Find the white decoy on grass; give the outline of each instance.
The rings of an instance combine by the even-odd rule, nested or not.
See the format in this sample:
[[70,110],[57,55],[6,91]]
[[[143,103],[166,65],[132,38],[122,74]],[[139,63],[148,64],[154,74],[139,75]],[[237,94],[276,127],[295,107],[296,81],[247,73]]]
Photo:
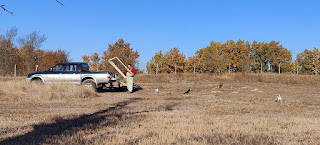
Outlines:
[[280,93],[276,98],[275,102],[282,103],[282,96],[281,98]]

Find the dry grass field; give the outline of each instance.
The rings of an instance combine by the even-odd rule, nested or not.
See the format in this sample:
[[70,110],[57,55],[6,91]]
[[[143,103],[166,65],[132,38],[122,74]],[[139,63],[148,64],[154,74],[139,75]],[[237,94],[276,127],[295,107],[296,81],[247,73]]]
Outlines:
[[[250,74],[245,76],[240,74],[224,75],[205,75],[179,74],[177,75],[142,75],[135,77],[135,82],[144,88],[131,94],[122,90],[106,89],[100,93],[96,93],[78,86],[43,86],[26,84],[22,79],[0,78],[0,144],[269,144],[320,144],[320,76],[315,76],[264,74]],[[284,101],[280,104],[275,102],[275,98],[280,93]],[[188,88],[192,88],[188,94],[183,94]],[[224,87],[217,88],[222,82]],[[154,92],[159,87],[159,93]]]

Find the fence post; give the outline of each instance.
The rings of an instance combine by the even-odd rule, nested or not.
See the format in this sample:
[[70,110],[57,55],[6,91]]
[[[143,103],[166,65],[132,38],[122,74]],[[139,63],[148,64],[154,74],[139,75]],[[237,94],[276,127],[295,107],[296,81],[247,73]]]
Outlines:
[[175,64],[175,75],[176,73],[176,62]]
[[194,64],[194,75],[195,73],[195,62]]
[[279,63],[279,75],[281,71],[281,63]]
[[16,77],[16,63],[14,66],[14,77]]
[[158,73],[158,64],[157,62],[156,69],[156,76]]
[[261,74],[263,72],[262,69],[262,62],[261,65]]
[[298,71],[299,65],[297,61],[297,63],[297,74],[298,76]]

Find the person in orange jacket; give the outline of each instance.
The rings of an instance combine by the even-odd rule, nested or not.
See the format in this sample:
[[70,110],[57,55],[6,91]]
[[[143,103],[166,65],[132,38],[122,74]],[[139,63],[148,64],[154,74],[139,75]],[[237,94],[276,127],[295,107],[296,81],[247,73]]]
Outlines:
[[131,64],[128,64],[128,67],[129,71],[125,71],[123,72],[127,77],[127,88],[130,93],[133,93],[133,80],[134,76],[136,73],[136,71],[134,67],[133,68]]

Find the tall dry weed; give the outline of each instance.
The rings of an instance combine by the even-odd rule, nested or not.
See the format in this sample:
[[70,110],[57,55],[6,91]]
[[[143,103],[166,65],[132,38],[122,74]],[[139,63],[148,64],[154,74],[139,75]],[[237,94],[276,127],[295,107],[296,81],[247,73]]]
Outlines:
[[64,99],[78,97],[82,98],[91,97],[97,97],[100,95],[96,93],[93,90],[84,88],[81,86],[58,85],[41,85],[29,83],[27,83],[23,80],[19,79],[18,80],[12,79],[6,79],[1,82],[2,86],[0,89],[0,100],[2,101],[6,101],[37,100],[49,100]]

